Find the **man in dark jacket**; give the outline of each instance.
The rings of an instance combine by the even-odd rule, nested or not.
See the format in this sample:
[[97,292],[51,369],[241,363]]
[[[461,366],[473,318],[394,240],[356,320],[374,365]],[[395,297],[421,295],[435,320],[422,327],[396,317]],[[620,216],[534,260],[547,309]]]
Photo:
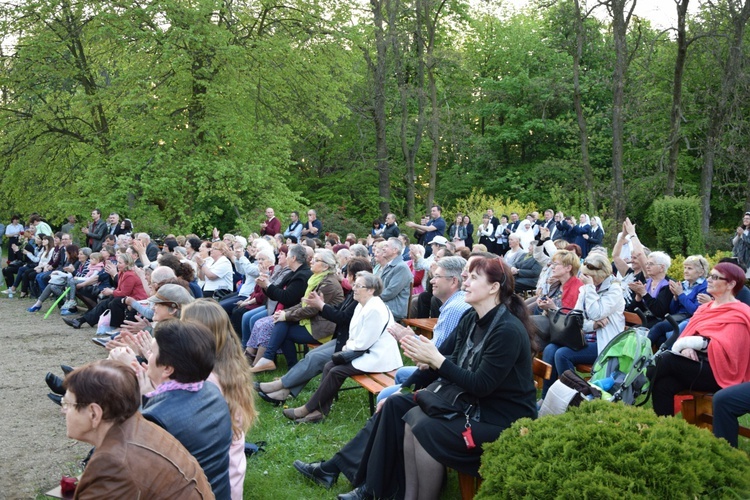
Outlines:
[[389,213],[386,217],[385,222],[385,227],[382,236],[386,240],[392,237],[398,237],[400,233],[400,230],[396,222],[396,217],[393,213]]
[[87,235],[88,246],[92,249],[92,252],[98,252],[102,249],[103,242],[107,234],[107,224],[101,217],[101,212],[97,207],[91,212],[92,222],[86,227],[82,228],[82,232]]

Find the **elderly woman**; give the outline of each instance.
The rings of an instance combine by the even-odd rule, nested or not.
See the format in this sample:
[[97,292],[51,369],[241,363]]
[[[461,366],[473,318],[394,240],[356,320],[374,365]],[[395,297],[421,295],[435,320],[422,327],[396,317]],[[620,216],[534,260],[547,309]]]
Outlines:
[[102,360],[77,368],[66,377],[64,384],[66,391],[61,403],[66,422],[67,437],[96,446],[77,486],[74,499],[121,498],[170,498],[203,499],[215,496],[201,466],[179,441],[162,428],[144,419],[138,411],[141,401],[138,379],[132,369],[119,361]]
[[671,258],[664,252],[656,251],[650,253],[646,261],[645,270],[647,278],[645,283],[638,281],[633,282],[628,285],[634,296],[628,310],[639,308],[646,314],[647,322],[645,326],[649,328],[665,318],[669,311],[673,295],[669,285],[671,281],[666,274],[671,264]]
[[[281,348],[286,359],[288,369],[297,364],[296,343],[324,343],[331,339],[335,329],[335,324],[319,315],[319,310],[308,305],[304,298],[299,304],[274,313],[273,318],[275,323],[263,357],[256,361],[252,371],[257,372],[276,370],[274,359],[277,350]],[[337,263],[335,256],[331,250],[319,249],[315,251],[311,267],[313,274],[309,279],[303,297],[308,296],[313,290],[322,296],[327,304],[336,305],[343,301],[344,297],[343,290],[335,272]]]
[[689,322],[687,328],[674,343],[671,350],[662,355],[657,363],[653,378],[653,408],[657,415],[672,415],[674,410],[674,396],[681,391],[688,389],[711,392],[750,381],[750,324],[750,308],[735,298],[744,285],[746,275],[740,267],[730,263],[718,263],[708,276],[707,292],[715,299],[699,307]]
[[336,354],[324,367],[320,386],[304,406],[284,410],[284,415],[297,423],[320,422],[330,411],[332,403],[342,385],[349,376],[358,375],[370,372],[386,372],[403,366],[397,341],[386,330],[394,321],[393,315],[380,298],[383,287],[381,279],[369,272],[358,272],[353,288],[354,299],[358,304],[355,309],[349,327],[349,337],[340,354]]
[[[673,296],[669,306],[669,315],[678,323],[691,317],[700,305],[697,295],[706,293],[707,285],[706,279],[709,267],[708,261],[702,255],[695,255],[687,257],[683,264],[683,274],[684,280],[680,282],[669,280],[668,288]],[[673,326],[669,321],[664,320],[655,324],[650,328],[648,336],[652,343],[652,347],[657,348],[672,336]]]
[[211,259],[210,261],[201,255],[194,260],[198,266],[198,275],[200,280],[204,280],[203,289],[203,293],[204,297],[213,297],[220,289],[231,293],[234,289],[233,278],[233,270],[232,263],[228,257],[230,251],[225,242],[212,242],[209,252]]
[[77,329],[86,324],[93,326],[97,324],[100,317],[106,310],[110,309],[110,328],[120,327],[124,319],[124,313],[126,306],[123,301],[126,297],[131,297],[136,300],[143,300],[148,297],[141,280],[134,270],[134,262],[131,256],[127,254],[120,254],[117,259],[117,288],[106,288],[100,293],[106,298],[98,303],[95,307],[79,318],[62,318],[65,323]]
[[[549,279],[551,283],[546,294],[537,298],[536,304],[543,314],[530,316],[537,329],[537,347],[542,350],[549,343],[550,325],[549,315],[562,308],[567,309],[574,309],[577,303],[580,289],[584,283],[577,277],[580,269],[580,260],[575,253],[564,250],[558,250],[553,256],[549,265],[550,269]],[[567,314],[567,310],[562,313]]]
[[509,250],[505,253],[504,258],[505,262],[509,267],[513,267],[517,261],[521,260],[525,256],[526,252],[521,245],[521,240],[519,236],[515,232],[508,237],[509,246]]
[[573,369],[576,364],[592,364],[598,355],[611,340],[624,329],[624,300],[619,281],[615,280],[611,272],[611,263],[604,253],[594,252],[584,262],[580,279],[583,285],[579,290],[575,308],[583,311],[584,318],[583,327],[586,339],[586,346],[577,351],[551,342],[544,350],[542,359],[552,365],[552,377],[544,382],[542,398],[544,398],[551,385],[564,370]]
[[[499,434],[520,417],[536,418],[535,392],[532,374],[531,325],[523,301],[513,293],[514,281],[509,269],[499,259],[478,258],[471,263],[465,285],[465,300],[474,309],[464,314],[454,332],[455,344],[451,354],[443,356],[433,343],[424,337],[407,336],[400,340],[405,354],[426,370],[425,374],[436,380],[425,389],[414,394],[395,394],[388,397],[370,426],[363,431],[372,433],[352,483],[358,488],[348,498],[366,498],[367,493],[378,498],[438,498],[445,469],[449,467],[466,474],[477,476],[484,443],[495,441]],[[341,471],[335,459],[313,466],[318,476],[334,477]],[[447,413],[427,405],[428,398],[445,401]],[[305,474],[311,470],[310,464],[296,462],[294,466]]]

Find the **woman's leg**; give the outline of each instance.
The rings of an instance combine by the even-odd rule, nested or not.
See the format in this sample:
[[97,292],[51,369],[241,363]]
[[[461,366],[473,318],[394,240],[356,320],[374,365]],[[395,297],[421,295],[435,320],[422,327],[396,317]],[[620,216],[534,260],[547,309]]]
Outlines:
[[405,492],[404,496],[405,500],[431,500],[439,497],[444,471],[444,466],[434,459],[421,445],[413,434],[409,424],[405,424],[404,449]]
[[545,347],[543,351],[542,360],[551,365],[552,366],[551,375],[549,380],[544,380],[542,394],[542,399],[545,397],[547,392],[553,383],[557,380],[559,375],[555,367],[555,353],[562,347],[554,343],[550,343]]
[[[298,324],[291,324],[287,331],[287,332],[284,342],[281,346],[282,351],[286,359],[288,368],[291,368],[298,363],[297,354],[297,344],[301,344],[305,345],[310,343],[314,344],[318,344],[317,340],[315,340],[305,327]],[[269,344],[267,352],[272,348],[269,342]]]
[[341,365],[337,365],[330,361],[324,367],[320,385],[319,387],[304,406],[305,412],[298,412],[306,414],[298,416],[302,417],[317,410],[327,416],[330,411],[332,402],[343,384],[349,376],[366,373],[355,368],[349,363]]
[[267,360],[271,361],[274,359],[276,351],[284,344],[290,327],[295,325],[284,321],[280,321],[274,324],[271,336],[266,345],[267,349],[263,356]]
[[683,356],[670,352],[665,352],[658,361],[654,372],[653,389],[653,408],[656,414],[662,416],[670,416],[674,414],[674,396],[685,389],[710,392],[718,392],[721,388],[716,382],[709,362],[705,359],[697,362]]
[[249,346],[249,342],[255,323],[257,320],[267,316],[267,311],[265,307],[260,307],[255,309],[247,311],[242,317],[242,326],[241,330],[242,334],[242,343],[243,347]]
[[597,359],[598,353],[597,343],[595,342],[587,342],[587,345],[578,351],[565,347],[563,347],[557,350],[554,357],[554,368],[557,372],[558,376],[567,370],[575,370],[575,365],[580,364],[592,364]]

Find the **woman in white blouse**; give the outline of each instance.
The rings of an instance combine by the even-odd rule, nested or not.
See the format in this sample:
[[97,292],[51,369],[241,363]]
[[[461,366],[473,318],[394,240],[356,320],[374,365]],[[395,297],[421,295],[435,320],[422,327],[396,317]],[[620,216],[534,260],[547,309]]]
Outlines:
[[225,255],[230,252],[227,246],[224,242],[213,242],[211,246],[209,253],[210,258],[205,259],[201,256],[196,257],[196,262],[199,267],[198,273],[199,279],[204,280],[203,291],[204,297],[212,297],[219,290],[225,290],[232,292],[234,288],[232,280],[233,276],[233,270],[231,261]]

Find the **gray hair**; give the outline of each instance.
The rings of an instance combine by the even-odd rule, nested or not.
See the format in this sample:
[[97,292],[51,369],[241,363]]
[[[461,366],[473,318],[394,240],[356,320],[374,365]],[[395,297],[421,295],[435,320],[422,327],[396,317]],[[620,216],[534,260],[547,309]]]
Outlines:
[[322,262],[326,264],[329,270],[336,270],[337,261],[335,256],[331,250],[327,249],[317,249],[315,252],[315,256],[317,256]]
[[708,261],[701,255],[691,255],[684,260],[683,265],[689,264],[694,266],[701,271],[701,277],[705,278],[708,275],[709,265]]
[[367,249],[364,245],[360,244],[352,244],[349,249],[354,257],[360,257],[369,258],[369,253]]
[[380,278],[372,273],[365,271],[359,271],[356,276],[357,279],[361,278],[364,282],[365,287],[373,290],[374,296],[379,296],[382,292],[383,288],[383,284]]
[[259,250],[256,254],[256,258],[261,255],[265,256],[272,264],[275,263],[276,258],[274,253],[271,249],[267,249],[266,248]]
[[670,268],[671,264],[671,257],[664,252],[660,251],[655,251],[650,253],[648,257],[653,260],[656,264],[664,267],[665,273]]
[[299,244],[295,244],[290,246],[288,252],[287,257],[293,257],[297,263],[302,264],[307,263],[307,253],[304,246]]
[[160,265],[152,272],[151,276],[151,280],[152,284],[160,283],[168,279],[176,277],[174,270],[168,266],[164,266]]
[[458,281],[459,289],[464,281],[463,280],[461,275],[463,270],[466,265],[467,261],[463,258],[459,256],[443,257],[437,264],[437,266],[445,271],[446,277],[451,278],[456,278]]
[[388,239],[386,243],[392,248],[398,251],[398,253],[402,253],[404,248],[403,242],[399,239],[396,237],[392,237]]
[[92,249],[88,247],[84,247],[80,249],[81,252],[89,258],[92,252]]

